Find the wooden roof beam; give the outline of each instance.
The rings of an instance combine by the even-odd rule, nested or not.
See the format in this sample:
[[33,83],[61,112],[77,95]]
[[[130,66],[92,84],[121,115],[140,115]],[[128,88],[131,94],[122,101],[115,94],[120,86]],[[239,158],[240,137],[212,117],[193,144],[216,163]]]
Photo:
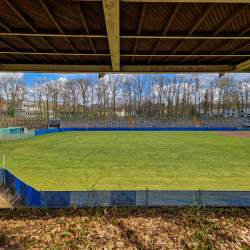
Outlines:
[[[63,29],[48,7],[45,1],[44,0],[40,0],[40,3],[47,13],[57,28],[60,32],[61,34],[65,34],[64,33]],[[76,54],[77,52],[75,48],[72,43],[71,43],[67,37],[64,37],[64,38],[69,45]],[[84,63],[81,57],[79,55],[78,58],[82,61],[80,62]]]
[[[85,53],[74,53],[62,52],[58,53],[46,52],[35,52],[19,51],[0,51],[0,54],[4,53],[9,54],[19,54],[36,55],[53,55],[58,56],[62,55],[69,56],[97,56],[95,55],[102,56],[112,56],[108,53],[104,54]],[[125,56],[132,56],[130,55],[122,55]],[[134,56],[138,56],[140,55],[136,55]],[[150,55],[146,55],[144,56],[148,56]]]
[[[181,5],[181,3],[178,3],[175,7],[165,27],[163,33],[163,35],[164,37],[167,32],[175,17],[178,12],[179,9]],[[155,53],[162,41],[162,39],[160,39],[155,46],[153,51],[152,54],[156,54]],[[150,63],[151,59],[152,61],[152,56],[151,56],[148,61],[147,63]]]
[[186,59],[187,61],[188,57],[184,57],[184,58],[180,60],[180,63],[183,63]]
[[[57,53],[57,50],[53,47],[55,46],[53,46],[47,41],[48,40],[43,37],[40,38],[44,41],[44,44],[45,42],[48,46],[49,47],[56,53]],[[63,56],[59,56],[64,62],[68,64],[68,62]]]
[[164,64],[169,61],[170,57],[167,57],[163,62],[162,64]]
[[[214,7],[217,4],[213,3],[210,3],[207,7],[203,13],[194,24],[191,28],[188,33],[188,36],[191,36],[192,34],[205,18]],[[173,50],[173,54],[177,52],[180,47],[182,46],[185,41],[184,38],[183,41],[182,39]]]
[[250,42],[248,42],[238,47],[232,51],[231,52],[230,54],[232,55],[233,54],[240,50],[241,50],[246,47],[249,46],[250,46]]
[[115,71],[120,71],[120,15],[119,17],[120,9],[120,1],[118,0],[103,0],[103,6],[106,25],[106,26],[108,37],[109,46],[111,57],[112,70]]
[[4,27],[7,31],[11,32],[11,30],[10,26],[5,23],[4,21],[0,20],[0,25]]
[[244,57],[237,57],[233,59],[228,62],[230,63],[240,60],[244,59]]
[[40,2],[40,3],[49,16],[51,20],[52,20],[55,25],[62,35],[64,33],[62,28],[60,24],[59,24],[57,20],[52,13],[48,7],[44,0],[39,0]]
[[[225,47],[234,41],[232,38],[231,40],[227,41],[219,46],[220,47],[215,48],[211,53],[212,54],[216,53],[216,52]],[[245,33],[250,30],[250,26],[248,26],[248,27],[244,29],[239,33],[239,37],[243,35]]]
[[[185,3],[207,3],[209,1],[211,3],[235,3],[235,0],[119,0],[122,2],[152,2],[171,3],[180,3],[178,2]],[[69,0],[73,2],[78,1],[84,1],[82,2],[89,1],[103,1],[101,0]],[[249,0],[238,0],[237,3],[249,3]]]
[[[13,47],[7,43],[1,40],[0,39],[0,43],[4,44],[4,45],[14,51],[14,53],[19,53],[18,50]],[[32,59],[22,54],[21,53],[22,56],[32,62],[34,62]],[[6,54],[5,53],[1,53],[4,54],[6,57]]]
[[182,40],[176,45],[177,46],[173,49],[172,54],[175,54],[177,51],[182,45],[185,41],[186,40]]
[[[168,54],[157,54],[153,55],[147,54],[134,54],[136,55],[130,54],[121,54],[118,56],[123,57],[129,57],[133,56],[138,57],[151,57],[149,56],[156,57],[205,57],[250,57],[250,55],[248,52],[237,54],[228,54],[224,53],[211,55],[210,53],[204,53],[204,52],[200,54],[185,54],[187,53],[179,54],[173,54],[175,55],[170,54],[171,52]],[[88,53],[78,53],[62,52],[58,53],[46,52],[40,52],[42,51],[37,52],[17,51],[7,51],[5,50],[1,51],[0,49],[0,54],[17,54],[36,55],[53,55],[60,56],[58,55],[73,56],[95,56],[97,55],[101,57],[102,56],[111,56],[113,55],[108,53],[102,54]]]
[[[222,30],[243,11],[250,6],[248,5],[250,4],[245,4],[240,7],[229,17],[213,32],[213,37],[214,37]],[[198,50],[210,41],[210,39],[206,41],[204,41],[194,50],[191,52],[194,53],[198,51]],[[212,52],[211,54],[213,54]]]
[[[55,52],[57,52],[57,50],[43,37],[39,37]],[[0,21],[0,25],[2,25],[7,31],[11,32],[11,30],[10,26],[9,26],[4,22],[1,20]],[[31,45],[26,41],[22,38],[21,39],[20,35],[16,35],[17,38],[23,42],[25,41],[25,44],[29,46],[31,48],[35,51],[37,50],[32,46],[32,48]],[[67,63],[68,63],[66,59],[61,56],[62,59]],[[43,57],[43,58],[51,63],[51,61],[47,58]],[[22,20],[25,19],[23,15],[22,17]],[[17,12],[21,14],[19,11]],[[33,29],[34,30],[35,30],[34,26]],[[13,4],[12,7],[14,8]],[[7,34],[11,35],[8,33],[7,33]]]
[[[20,19],[36,33],[38,33],[35,27],[32,25],[30,23],[24,16],[9,0],[5,0],[5,1],[14,12],[18,15]],[[19,36],[17,35],[16,37],[24,43],[33,50],[37,52],[37,49],[36,49],[28,42]],[[51,63],[51,61],[47,58],[41,55],[42,58]],[[10,32],[11,32],[11,28],[9,27],[5,27],[7,25],[3,26],[4,27]]]
[[[50,32],[46,33],[34,33],[16,32],[10,32],[12,33],[6,32],[0,32],[0,36],[17,36],[15,35],[22,36],[39,37],[67,37],[84,38],[89,38],[87,37],[94,38],[108,38],[108,36],[106,35],[94,35],[88,34],[90,35],[76,34],[57,34],[59,33],[53,34],[55,33],[51,34]],[[123,38],[139,38],[141,37],[133,36],[126,36]],[[155,37],[153,36],[151,37],[153,38]],[[149,36],[150,39],[151,36]],[[144,39],[144,36],[143,37]]]
[[12,2],[8,0],[4,0],[9,6],[19,17],[24,23],[28,26],[36,33],[38,33],[34,26],[30,24],[30,23],[18,9],[14,6]]
[[[220,47],[215,48],[211,53],[212,54],[216,53],[216,52],[225,47],[234,41],[232,38],[231,40],[227,41],[219,46]],[[239,37],[241,36],[250,30],[250,25],[244,29],[239,33]]]
[[242,30],[239,34],[239,36],[241,36],[250,30],[250,24],[249,26]]
[[246,69],[250,67],[250,60],[248,60],[235,66],[235,71],[241,71]]
[[[235,5],[236,0],[121,0],[121,2],[152,2],[169,3],[208,3],[206,2],[213,3],[234,3]],[[240,0],[236,2],[239,3],[249,3],[249,0]],[[82,1],[90,1],[88,0],[79,0]],[[100,1],[98,0],[89,0],[92,1]]]
[[245,4],[240,7],[228,18],[214,31],[213,36],[215,36],[222,30],[235,18],[243,11],[250,6],[248,5],[250,4]]
[[[197,39],[202,40],[210,39],[217,40],[227,39],[238,40],[250,40],[250,36],[240,36],[233,34],[234,35],[214,36],[203,34],[199,36],[173,35],[164,36],[160,35],[121,35],[120,38],[125,39],[176,39],[193,40]],[[0,36],[15,36],[46,37],[65,37],[86,38],[108,38],[108,36],[106,35],[94,35],[88,34],[90,35],[76,34],[61,34],[42,33],[34,33],[14,32],[0,32]]]
[[199,59],[195,62],[197,64],[203,61],[204,59],[205,61],[205,57],[203,57]]
[[[75,2],[78,12],[81,18],[82,22],[87,34],[89,35],[90,32],[89,31],[85,18],[81,9],[81,7],[79,3],[77,2]],[[92,39],[89,36],[88,40],[89,39],[90,46],[91,46],[95,54],[97,54],[96,50],[93,43]],[[100,65],[100,60],[98,56],[96,56],[97,59]]]
[[192,36],[191,35],[201,23],[209,13],[212,10],[216,4],[217,3],[210,3],[202,14],[197,20],[189,31],[188,34],[188,36]]
[[4,41],[3,42],[0,38],[0,43],[4,44],[5,46],[16,52],[17,52],[17,49],[16,49]]
[[[29,47],[35,52],[38,52],[38,50],[32,45],[24,39],[22,37],[18,36],[16,36],[16,38],[23,42],[25,44]],[[47,58],[44,56],[40,54],[41,57],[50,63],[52,62]]]
[[[143,5],[142,11],[141,14],[138,28],[137,35],[139,36],[141,31],[143,20],[144,18],[147,5],[148,4],[144,2]],[[134,44],[133,54],[135,54],[138,44],[138,38],[136,38],[135,45]],[[131,64],[133,64],[134,58],[135,57],[132,57],[130,65]]]
[[[207,40],[203,41],[200,45],[197,45],[199,46],[195,48],[191,53],[193,55],[201,48],[209,42],[211,40]],[[187,58],[188,57],[184,58],[180,61],[180,63],[184,62]]]
[[114,73],[124,73],[128,74],[135,73],[135,74],[146,73],[152,74],[153,73],[220,73],[218,72],[225,73],[229,73],[233,71],[234,67],[231,65],[170,65],[162,65],[158,66],[144,65],[136,66],[138,65],[122,65],[121,70],[116,72],[112,71],[111,66],[107,65],[62,65],[40,64],[0,64],[0,72],[37,72],[44,73],[42,72],[51,73],[107,73],[105,72]]
[[21,54],[23,57],[27,59],[33,63],[35,63],[34,60],[27,56],[23,54]]
[[16,38],[23,42],[23,43],[33,50],[33,51],[38,52],[38,50],[32,45],[24,39],[22,37],[18,36],[16,36]]
[[233,42],[235,40],[228,40],[230,41],[225,41],[227,42],[223,43],[219,46],[213,50],[212,49],[211,54],[214,54],[215,53],[226,46]]
[[213,64],[224,59],[224,57],[219,57],[221,58],[216,58],[216,59],[212,61],[212,65]]
[[17,60],[8,55],[2,54],[3,55],[9,59],[13,61],[17,62]]

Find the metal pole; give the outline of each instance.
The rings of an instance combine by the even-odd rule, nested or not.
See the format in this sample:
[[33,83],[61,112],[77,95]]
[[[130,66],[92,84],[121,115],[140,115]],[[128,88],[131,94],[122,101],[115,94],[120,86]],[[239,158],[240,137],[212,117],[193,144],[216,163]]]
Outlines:
[[148,188],[146,188],[146,207],[148,207]]
[[93,190],[93,207],[95,207],[95,187]]
[[5,156],[3,154],[3,170],[5,167]]
[[41,204],[41,187],[40,190],[40,207],[42,207]]
[[202,188],[201,187],[200,200],[200,206],[204,206],[205,208],[205,203],[204,205],[203,200]]
[[12,202],[12,204],[8,207],[10,207],[15,203],[18,198],[20,198],[20,196],[21,196],[23,192]]

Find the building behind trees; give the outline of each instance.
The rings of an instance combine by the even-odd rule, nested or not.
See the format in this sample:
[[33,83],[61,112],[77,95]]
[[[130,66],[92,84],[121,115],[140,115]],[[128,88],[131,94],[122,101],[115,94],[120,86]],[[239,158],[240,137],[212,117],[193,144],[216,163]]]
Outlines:
[[167,76],[169,75],[108,75],[99,79],[97,75],[87,75],[84,77],[77,77],[73,79],[60,78],[57,80],[48,80],[47,78],[37,79],[30,85],[24,77],[17,74],[6,73],[1,75],[0,80],[0,117],[41,118],[72,118],[76,117],[83,118],[106,118],[127,117],[164,118],[168,117],[175,118],[202,117],[237,117],[250,115],[250,103],[249,99],[250,87],[250,78],[239,81],[229,74],[220,78],[217,76],[206,78],[202,75],[196,74]]

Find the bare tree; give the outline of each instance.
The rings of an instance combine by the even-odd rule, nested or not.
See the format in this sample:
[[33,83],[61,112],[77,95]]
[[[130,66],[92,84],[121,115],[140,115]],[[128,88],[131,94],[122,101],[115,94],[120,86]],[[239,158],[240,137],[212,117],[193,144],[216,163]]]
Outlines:
[[209,87],[208,85],[210,100],[210,112],[212,118],[213,112],[213,108],[215,95],[216,93],[216,87],[218,84],[219,78],[212,78],[208,80]]
[[225,117],[225,112],[227,103],[230,101],[230,96],[232,89],[233,85],[235,81],[234,77],[233,77],[229,75],[224,75],[226,76],[222,77],[221,81],[218,86],[219,86],[220,89],[222,94],[222,103],[223,113],[223,117]]
[[135,90],[135,93],[139,94],[138,95],[138,113],[141,114],[142,99],[142,95],[145,88],[145,78],[141,75],[136,75],[134,79]]
[[83,109],[84,117],[87,113],[87,107],[88,101],[90,94],[90,90],[91,82],[89,78],[88,77],[86,78],[78,78],[76,81],[79,91],[79,93],[83,101]]
[[119,89],[121,85],[122,76],[118,75],[112,75],[114,76],[109,75],[109,81],[108,79],[110,89],[112,96],[113,108],[113,112],[115,115],[116,107],[116,98],[119,92]]

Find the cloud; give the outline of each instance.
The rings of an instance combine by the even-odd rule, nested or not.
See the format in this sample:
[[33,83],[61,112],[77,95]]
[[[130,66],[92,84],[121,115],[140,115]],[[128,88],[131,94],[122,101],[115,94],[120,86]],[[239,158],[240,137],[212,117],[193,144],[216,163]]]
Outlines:
[[60,77],[59,79],[58,77],[58,81],[65,82],[68,80],[68,79],[64,77]]

